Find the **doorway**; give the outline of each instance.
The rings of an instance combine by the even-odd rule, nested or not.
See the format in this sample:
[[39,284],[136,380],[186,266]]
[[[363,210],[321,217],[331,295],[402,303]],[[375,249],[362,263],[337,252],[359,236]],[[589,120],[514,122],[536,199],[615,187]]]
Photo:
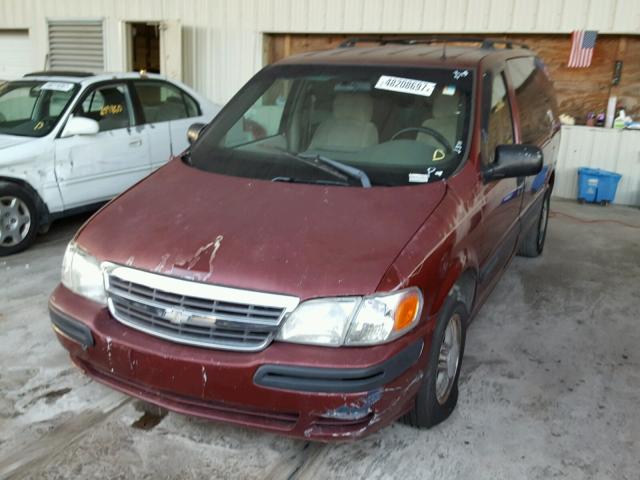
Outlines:
[[160,43],[161,27],[159,23],[129,23],[129,69],[138,72],[143,70],[150,73],[160,73],[161,69],[161,60]]

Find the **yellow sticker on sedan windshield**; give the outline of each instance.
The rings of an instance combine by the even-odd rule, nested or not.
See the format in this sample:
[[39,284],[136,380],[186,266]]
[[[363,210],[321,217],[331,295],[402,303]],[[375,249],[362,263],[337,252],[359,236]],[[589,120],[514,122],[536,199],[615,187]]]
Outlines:
[[436,83],[413,79],[383,75],[379,79],[375,86],[376,89],[378,89],[423,96],[431,96],[436,86]]

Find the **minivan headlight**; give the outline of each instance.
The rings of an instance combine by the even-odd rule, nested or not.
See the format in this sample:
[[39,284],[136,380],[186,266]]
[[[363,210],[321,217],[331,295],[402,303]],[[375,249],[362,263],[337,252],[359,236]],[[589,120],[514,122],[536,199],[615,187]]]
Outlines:
[[68,245],[63,259],[61,279],[63,285],[73,292],[100,304],[106,305],[106,295],[102,271],[99,262],[93,257],[83,250],[72,240]]
[[399,337],[411,330],[418,322],[422,311],[423,299],[421,291],[415,287],[394,292],[378,294],[362,297],[341,297],[309,300],[300,304],[285,320],[277,335],[277,340],[298,343],[332,346],[339,346],[343,345],[356,346],[381,344]]

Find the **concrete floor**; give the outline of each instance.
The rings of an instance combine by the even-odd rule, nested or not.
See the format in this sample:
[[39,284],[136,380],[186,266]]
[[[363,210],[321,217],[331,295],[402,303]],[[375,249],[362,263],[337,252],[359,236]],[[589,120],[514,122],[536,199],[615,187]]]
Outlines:
[[640,224],[639,209],[591,206],[555,201],[545,255],[538,260],[516,258],[468,332],[458,408],[448,421],[429,431],[418,431],[397,423],[357,443],[320,445],[208,422],[171,413],[162,419],[143,418],[138,403],[89,380],[73,368],[50,330],[46,307],[47,297],[59,279],[60,261],[67,242],[86,217],[60,221],[27,252],[0,261],[0,478],[259,478],[401,478],[546,479],[555,478],[640,479],[640,231],[614,223],[580,223],[559,214],[564,213],[588,219],[605,218]]

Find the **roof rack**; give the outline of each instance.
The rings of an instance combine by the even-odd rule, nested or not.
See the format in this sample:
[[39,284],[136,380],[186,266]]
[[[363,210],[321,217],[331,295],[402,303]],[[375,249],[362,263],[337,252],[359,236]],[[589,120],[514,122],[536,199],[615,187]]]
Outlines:
[[507,49],[512,49],[516,47],[528,49],[529,48],[526,44],[513,42],[509,40],[485,37],[466,37],[444,36],[436,36],[429,38],[395,37],[384,37],[359,37],[349,38],[340,44],[340,48],[347,48],[356,46],[359,43],[378,43],[382,45],[393,44],[409,45],[443,43],[481,43],[480,48],[485,49],[495,49],[497,45],[502,44]]
[[88,72],[61,71],[49,70],[51,71],[40,71],[29,73],[24,75],[23,78],[39,76],[48,76],[69,77],[89,77],[94,75],[94,73]]

